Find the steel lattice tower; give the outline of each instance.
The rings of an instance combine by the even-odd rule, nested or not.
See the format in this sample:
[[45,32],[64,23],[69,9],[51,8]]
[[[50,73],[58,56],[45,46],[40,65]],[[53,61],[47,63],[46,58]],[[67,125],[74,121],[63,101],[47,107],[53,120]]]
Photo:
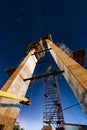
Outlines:
[[53,126],[55,129],[56,130],[64,130],[64,119],[63,115],[62,108],[60,100],[60,96],[58,84],[57,77],[55,76],[54,76],[44,79],[44,103],[43,108],[44,106],[43,111],[43,130],[46,130],[47,128],[47,126],[49,130],[52,129],[48,126]]

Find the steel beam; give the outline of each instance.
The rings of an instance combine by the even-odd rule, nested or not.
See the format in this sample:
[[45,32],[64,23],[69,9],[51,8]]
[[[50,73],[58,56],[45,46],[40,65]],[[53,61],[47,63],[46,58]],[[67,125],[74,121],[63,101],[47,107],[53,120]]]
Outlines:
[[56,71],[49,73],[41,74],[43,75],[34,76],[30,78],[24,79],[24,81],[32,80],[44,78],[52,76],[60,75],[60,74],[64,73],[63,69],[62,71]]
[[13,99],[25,101],[29,101],[28,98],[22,97],[24,96],[19,96],[15,94],[10,93],[0,90],[0,97],[3,97]]

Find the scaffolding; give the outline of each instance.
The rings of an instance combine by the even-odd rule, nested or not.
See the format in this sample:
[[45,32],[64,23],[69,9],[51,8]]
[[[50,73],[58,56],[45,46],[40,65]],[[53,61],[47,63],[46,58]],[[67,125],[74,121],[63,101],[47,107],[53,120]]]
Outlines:
[[43,110],[43,130],[50,130],[52,129],[51,126],[54,127],[55,130],[64,130],[64,119],[63,115],[62,108],[60,100],[60,96],[59,89],[58,85],[57,78],[56,76],[51,76],[53,77],[45,78],[44,79],[44,92],[43,90],[44,94],[43,92],[44,97]]

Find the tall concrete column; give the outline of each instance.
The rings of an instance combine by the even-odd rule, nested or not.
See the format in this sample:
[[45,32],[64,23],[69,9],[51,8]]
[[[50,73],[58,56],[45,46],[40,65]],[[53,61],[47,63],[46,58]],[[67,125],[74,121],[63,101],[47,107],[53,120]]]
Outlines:
[[57,46],[51,41],[50,40],[46,40],[47,44],[48,44],[49,48],[53,48],[50,50],[50,52],[52,55],[55,61],[60,69],[60,70],[64,70],[64,73],[63,74],[67,82],[71,88],[73,92],[77,98],[79,102],[82,106],[82,107],[86,114],[87,114],[87,70],[74,60],[66,54]]
[[[23,82],[25,81],[22,80],[30,77],[32,77],[32,75],[34,71],[37,61],[36,57],[34,57],[36,56],[31,54],[34,54],[35,50],[36,49],[32,49],[27,55],[24,59],[20,64],[18,67],[8,80],[2,88],[2,90],[10,93],[15,94],[19,96],[25,96],[27,90],[29,85],[30,81]],[[0,127],[2,127],[2,129],[0,130],[13,130],[14,125],[18,115],[20,109],[20,105],[18,100],[11,99],[5,98],[1,98],[0,101]]]

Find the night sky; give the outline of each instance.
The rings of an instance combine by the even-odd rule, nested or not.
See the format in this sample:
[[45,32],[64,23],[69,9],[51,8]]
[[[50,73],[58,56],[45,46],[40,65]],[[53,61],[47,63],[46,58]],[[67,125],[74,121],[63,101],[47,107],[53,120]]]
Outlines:
[[[27,49],[27,45],[32,42],[39,40],[40,37],[46,34],[51,34],[54,42],[56,43],[58,42],[62,42],[66,44],[71,50],[77,50],[83,48],[85,48],[87,55],[87,0],[33,0],[0,0],[0,87],[1,85],[1,88],[8,78],[8,75],[5,74],[4,71],[6,68],[18,65],[19,63],[25,55]],[[36,81],[38,82],[34,83],[34,87],[30,91],[30,93],[28,89],[28,94],[30,94],[32,98],[32,105],[28,107],[26,106],[22,107],[19,115],[18,120],[22,127],[23,127],[27,130],[31,129],[32,130],[40,130],[42,125],[42,97],[42,81]],[[77,106],[76,106],[71,109],[64,111],[65,122],[72,123],[74,123],[87,124],[87,121],[86,116],[82,111],[79,105]],[[63,79],[64,80],[60,81],[60,86],[64,81],[64,84],[62,88],[60,87],[61,99],[61,103],[62,101],[63,108],[65,108],[78,102],[73,95],[72,91],[70,89],[66,83],[67,82]],[[36,74],[41,73],[40,67],[40,63],[36,68],[35,72]],[[52,61],[52,65],[56,67],[55,63]],[[87,68],[87,60],[85,63],[85,67]],[[38,87],[39,92],[38,94],[37,89]],[[67,97],[71,97],[68,100]],[[45,64],[44,67],[41,67],[45,69]]]

